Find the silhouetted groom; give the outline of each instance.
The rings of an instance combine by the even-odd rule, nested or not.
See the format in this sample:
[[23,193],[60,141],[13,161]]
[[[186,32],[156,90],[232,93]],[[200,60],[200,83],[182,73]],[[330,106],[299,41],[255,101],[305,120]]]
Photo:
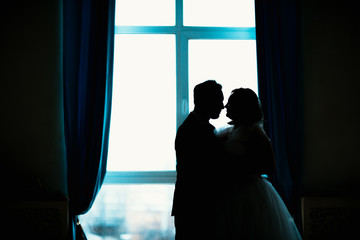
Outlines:
[[222,86],[213,80],[209,80],[195,86],[194,91],[194,109],[188,116],[178,130],[176,135],[175,146],[177,161],[177,178],[174,195],[172,213],[174,217],[176,232],[175,240],[189,240],[193,239],[202,240],[208,240],[213,238],[215,234],[215,209],[217,191],[216,191],[218,180],[215,174],[219,173],[218,165],[221,158],[221,149],[220,144],[214,133],[214,128],[209,122],[210,119],[217,119],[221,111],[224,107],[223,100]]

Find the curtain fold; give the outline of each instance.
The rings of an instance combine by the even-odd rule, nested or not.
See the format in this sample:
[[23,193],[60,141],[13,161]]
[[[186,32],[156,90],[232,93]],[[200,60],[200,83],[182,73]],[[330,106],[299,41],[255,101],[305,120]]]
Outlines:
[[276,172],[272,178],[272,182],[288,207],[290,212],[295,215],[295,219],[299,222],[300,214],[300,189],[301,165],[303,142],[303,109],[302,105],[303,97],[303,89],[299,72],[299,23],[298,4],[296,0],[255,0],[256,27],[258,69],[258,76],[259,96],[263,105],[265,117],[265,128],[271,138],[276,158]]
[[70,203],[70,232],[72,239],[87,239],[82,232],[76,233],[77,216],[85,213],[90,209],[101,186],[105,177],[108,145],[111,105],[114,32],[114,22],[115,0],[85,0],[81,1],[63,0],[63,74],[64,96],[64,114],[66,153],[67,154],[68,192]]

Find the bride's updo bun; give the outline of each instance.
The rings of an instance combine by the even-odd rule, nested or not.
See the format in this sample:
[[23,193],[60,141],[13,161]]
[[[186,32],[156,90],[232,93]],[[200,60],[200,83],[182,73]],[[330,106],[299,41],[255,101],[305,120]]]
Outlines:
[[227,116],[231,119],[233,124],[247,124],[262,123],[264,116],[261,104],[255,92],[248,88],[239,88],[233,90],[229,98],[227,105],[225,106],[227,109]]

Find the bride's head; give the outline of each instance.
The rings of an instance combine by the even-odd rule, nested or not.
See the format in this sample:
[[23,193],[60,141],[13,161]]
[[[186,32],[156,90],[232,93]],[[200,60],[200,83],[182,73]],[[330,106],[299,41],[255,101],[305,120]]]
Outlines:
[[261,104],[256,94],[253,90],[246,88],[239,88],[234,90],[233,90],[231,94],[225,107],[227,110],[226,116],[232,120],[229,124],[240,125],[247,125],[257,123],[261,123],[263,120],[263,113],[262,109]]

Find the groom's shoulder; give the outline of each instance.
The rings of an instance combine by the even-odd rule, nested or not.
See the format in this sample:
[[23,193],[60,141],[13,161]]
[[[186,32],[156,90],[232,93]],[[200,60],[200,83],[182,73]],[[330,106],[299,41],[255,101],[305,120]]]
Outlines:
[[192,112],[188,114],[190,115],[188,115],[180,126],[187,126],[193,124],[197,122],[195,117],[193,113]]
[[198,135],[205,131],[204,128],[203,124],[192,114],[190,113],[186,119],[184,121],[179,127],[177,131],[177,135],[182,135],[189,136],[189,137]]

